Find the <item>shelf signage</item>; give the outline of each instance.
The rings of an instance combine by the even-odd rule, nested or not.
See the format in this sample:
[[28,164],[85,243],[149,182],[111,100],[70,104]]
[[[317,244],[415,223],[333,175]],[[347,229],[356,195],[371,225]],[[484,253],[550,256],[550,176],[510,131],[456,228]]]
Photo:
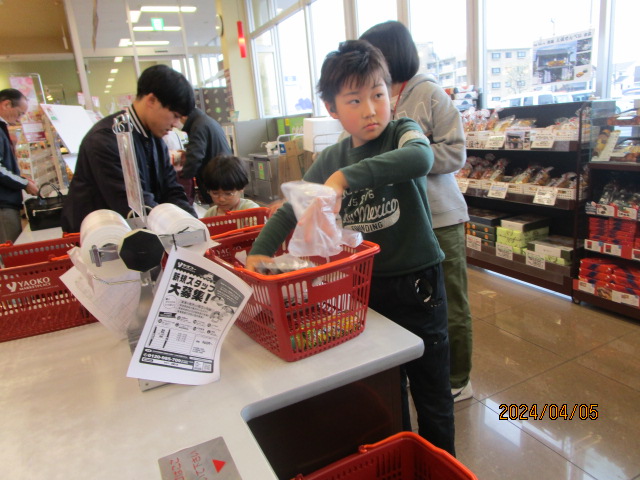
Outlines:
[[505,199],[507,195],[509,184],[505,182],[492,182],[487,195],[490,198]]
[[533,203],[538,204],[544,205],[551,206],[555,205],[557,196],[557,188],[551,187],[539,186],[536,191],[534,198]]
[[458,186],[460,190],[463,194],[467,192],[469,185],[469,179],[467,178],[460,178],[458,179],[457,180]]
[[620,130],[613,130],[609,135],[603,149],[597,156],[593,156],[591,159],[592,162],[602,162],[609,161],[614,149],[617,144],[620,134]]
[[635,307],[640,307],[639,297],[638,296],[625,293],[614,290],[612,290],[612,301],[623,304],[629,305]]
[[579,290],[582,291],[586,292],[590,294],[595,295],[595,285],[585,281],[579,281]]
[[511,246],[509,245],[504,244],[496,243],[496,256],[510,261],[513,261],[513,250]]
[[532,267],[540,269],[545,270],[545,259],[543,255],[527,250],[526,253],[526,265],[532,266]]
[[504,133],[503,134],[497,135],[491,135],[488,140],[486,144],[486,149],[500,149],[504,146],[505,140],[506,137]]
[[466,244],[467,248],[478,251],[482,251],[481,244],[481,239],[482,238],[471,235],[466,235]]
[[555,137],[553,133],[544,133],[540,132],[536,134],[531,146],[531,148],[546,149],[551,149],[555,141]]

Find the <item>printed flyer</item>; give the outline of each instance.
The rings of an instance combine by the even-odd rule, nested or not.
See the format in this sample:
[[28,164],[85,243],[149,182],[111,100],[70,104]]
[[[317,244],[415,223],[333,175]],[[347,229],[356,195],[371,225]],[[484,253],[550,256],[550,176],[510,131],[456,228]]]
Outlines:
[[221,266],[198,254],[182,248],[171,249],[166,266],[159,282],[149,314],[129,366],[127,376],[147,380],[193,385],[200,385],[220,380],[220,356],[222,344],[230,329],[252,294],[252,289],[238,277]]

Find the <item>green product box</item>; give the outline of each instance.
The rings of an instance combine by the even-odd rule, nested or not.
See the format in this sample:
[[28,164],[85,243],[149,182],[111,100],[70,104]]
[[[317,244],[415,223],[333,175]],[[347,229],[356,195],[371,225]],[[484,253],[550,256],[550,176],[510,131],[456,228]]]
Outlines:
[[520,215],[511,217],[501,220],[500,226],[504,228],[521,232],[526,232],[544,227],[548,227],[550,219],[542,216],[529,214]]
[[520,231],[509,229],[505,227],[496,227],[497,237],[507,238],[511,238],[516,240],[523,241],[526,243],[540,238],[547,237],[549,233],[549,226],[527,231]]
[[526,252],[526,248],[524,247],[517,246],[502,242],[503,241],[498,240],[496,243],[496,246],[500,244],[501,245],[505,245],[511,247],[512,252],[517,254],[524,255]]
[[528,243],[528,248],[537,253],[547,256],[563,259],[570,262],[572,260],[574,251],[573,246],[573,238],[555,235],[552,235],[546,238],[537,239],[533,240]]

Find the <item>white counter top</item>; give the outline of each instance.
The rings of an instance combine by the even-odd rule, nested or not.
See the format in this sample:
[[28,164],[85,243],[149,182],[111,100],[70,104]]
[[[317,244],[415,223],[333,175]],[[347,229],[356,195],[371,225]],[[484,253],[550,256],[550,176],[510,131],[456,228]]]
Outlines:
[[244,480],[268,480],[276,477],[245,421],[404,363],[421,355],[424,346],[419,338],[376,313],[370,310],[365,331],[356,338],[314,356],[292,363],[282,361],[235,328],[229,334],[222,349],[220,381],[204,386],[167,385],[145,392],[140,391],[137,380],[125,377],[130,357],[128,342],[117,339],[99,323],[0,344],[0,406],[1,412],[0,461],[4,478],[89,479],[160,479],[158,459],[182,449],[222,436]]

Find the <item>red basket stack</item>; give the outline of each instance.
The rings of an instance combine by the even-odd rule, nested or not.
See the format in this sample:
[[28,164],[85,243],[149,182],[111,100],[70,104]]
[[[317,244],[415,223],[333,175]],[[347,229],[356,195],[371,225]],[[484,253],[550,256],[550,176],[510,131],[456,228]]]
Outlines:
[[7,341],[92,323],[97,321],[68,290],[60,278],[73,265],[66,253],[71,247],[79,245],[79,233],[62,238],[19,245],[3,244],[0,248],[0,259],[2,267],[0,271],[0,342]]
[[212,217],[205,217],[200,219],[207,227],[211,236],[218,235],[234,230],[257,225],[264,225],[268,217],[269,209],[264,207],[255,208],[228,212],[224,215]]
[[358,453],[347,457],[309,475],[298,475],[295,480],[474,480],[478,479],[473,473],[447,452],[434,446],[413,432],[401,432],[375,444],[361,446]]
[[[234,272],[253,288],[254,293],[235,324],[258,343],[282,359],[288,361],[295,361],[326,350],[357,336],[364,331],[374,255],[379,251],[379,245],[366,241],[356,248],[343,246],[343,252],[326,260],[320,257],[306,258],[317,266],[288,273],[273,275],[264,275],[248,271],[236,257],[240,252],[243,256],[249,252],[262,227],[258,226],[229,232],[212,238],[220,244],[210,249],[205,256]],[[286,253],[285,245],[275,255]]]

